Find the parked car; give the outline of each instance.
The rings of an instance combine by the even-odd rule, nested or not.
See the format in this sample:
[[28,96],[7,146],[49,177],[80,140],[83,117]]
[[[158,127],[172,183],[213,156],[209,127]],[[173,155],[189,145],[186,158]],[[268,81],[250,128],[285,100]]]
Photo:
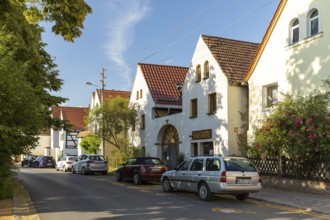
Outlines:
[[22,167],[26,165],[29,167],[33,166],[32,165],[32,163],[36,158],[38,156],[30,155],[26,157],[22,160],[21,165]]
[[167,171],[167,168],[159,158],[155,157],[131,157],[133,158],[129,158],[127,162],[117,169],[116,174],[116,180],[119,181],[125,180],[129,180],[133,181],[134,184],[140,184],[143,182],[160,182],[161,177],[163,173]]
[[32,167],[45,168],[55,168],[56,164],[56,163],[53,157],[51,156],[38,156],[32,163]]
[[63,170],[64,172],[71,171],[72,165],[74,161],[75,163],[75,161],[77,157],[75,156],[63,156],[60,160],[56,162],[56,171]]
[[84,154],[79,156],[78,157],[72,165],[72,169],[71,170],[73,174],[77,173],[81,173],[84,175],[96,173],[101,173],[105,176],[108,172],[108,166],[107,162],[102,155],[97,155],[93,154],[93,155],[88,154]]
[[164,173],[161,178],[162,187],[164,192],[170,192],[176,189],[197,192],[201,200],[211,200],[213,193],[225,193],[234,194],[238,200],[244,200],[248,198],[250,192],[256,192],[262,189],[261,179],[256,168],[249,160],[242,157],[232,157],[210,156],[199,156],[195,157],[189,158],[184,161],[175,169]]

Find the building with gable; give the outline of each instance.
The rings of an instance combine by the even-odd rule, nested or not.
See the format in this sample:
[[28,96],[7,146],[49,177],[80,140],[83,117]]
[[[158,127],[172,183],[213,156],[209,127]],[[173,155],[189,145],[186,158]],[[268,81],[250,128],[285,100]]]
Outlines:
[[308,95],[319,89],[323,84],[323,80],[327,79],[330,75],[330,36],[326,34],[330,32],[330,25],[326,23],[330,22],[330,2],[326,0],[301,0],[298,4],[294,1],[281,0],[264,37],[255,59],[244,80],[249,83],[249,130],[248,135],[250,140],[253,140],[253,135],[259,121],[271,108],[276,101],[281,99],[282,94],[288,93],[294,95]]
[[236,136],[237,129],[246,133],[248,125],[248,117],[247,86],[242,83],[260,44],[202,35],[198,41],[189,68],[149,64],[138,64],[137,71],[132,91],[136,96],[131,96],[130,103],[138,103],[140,107],[139,112],[140,124],[133,129],[130,134],[134,146],[144,148],[146,156],[156,156],[162,159],[170,169],[177,165],[180,152],[186,157],[204,154],[241,155],[242,153],[238,148]]
[[135,147],[139,147],[143,149],[146,156],[156,156],[161,158],[170,166],[175,162],[178,155],[178,146],[182,141],[181,137],[182,133],[178,133],[178,131],[182,126],[181,114],[182,110],[182,101],[180,89],[188,72],[188,68],[186,67],[173,66],[150,64],[138,63],[137,70],[132,90],[132,95],[130,99],[131,104],[138,104],[139,108],[138,112],[139,118],[139,123],[131,130],[129,134],[132,143]]
[[88,113],[88,108],[82,107],[76,107],[56,106],[52,106],[52,117],[60,119],[70,126],[60,129],[51,128],[50,135],[51,133],[51,141],[49,151],[46,155],[55,155],[55,158],[57,161],[58,157],[72,155],[78,155],[78,144],[77,137],[78,133],[85,130],[84,120]]

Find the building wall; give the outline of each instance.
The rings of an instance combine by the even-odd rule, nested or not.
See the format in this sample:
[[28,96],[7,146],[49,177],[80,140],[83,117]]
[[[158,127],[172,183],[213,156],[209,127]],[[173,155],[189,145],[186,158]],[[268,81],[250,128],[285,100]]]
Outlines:
[[[324,0],[301,0],[298,5],[293,1],[288,1],[271,35],[262,55],[248,82],[249,84],[249,139],[253,140],[253,133],[257,126],[259,121],[268,110],[265,106],[265,88],[270,85],[277,84],[279,93],[279,99],[281,99],[281,93],[289,93],[295,95],[305,95],[313,93],[314,90],[318,90],[323,83],[322,81],[329,77],[330,62],[330,39],[329,35],[330,31],[330,26],[328,22],[330,19],[330,1]],[[319,11],[319,33],[313,36],[309,36],[308,31],[309,27],[308,20],[309,12],[315,8]],[[299,42],[292,44],[290,33],[290,25],[295,17],[299,19]]]

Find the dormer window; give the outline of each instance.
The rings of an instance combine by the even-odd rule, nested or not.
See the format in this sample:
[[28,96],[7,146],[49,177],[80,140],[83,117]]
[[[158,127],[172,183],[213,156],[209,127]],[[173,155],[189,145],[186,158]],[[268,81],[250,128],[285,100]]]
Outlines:
[[204,70],[203,75],[204,73],[203,79],[208,79],[209,77],[209,63],[210,62],[206,61],[204,63]]
[[292,43],[295,43],[299,41],[299,20],[297,19],[295,19],[292,24],[291,27],[291,39]]
[[319,14],[317,10],[313,10],[310,14],[309,19],[309,30],[310,36],[312,36],[318,33],[319,31]]
[[195,74],[195,78],[196,82],[199,82],[201,79],[201,66],[199,65],[197,65]]

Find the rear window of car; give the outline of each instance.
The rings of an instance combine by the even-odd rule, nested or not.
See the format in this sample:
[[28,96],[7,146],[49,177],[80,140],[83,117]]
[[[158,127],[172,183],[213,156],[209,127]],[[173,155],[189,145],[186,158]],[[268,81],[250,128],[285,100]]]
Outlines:
[[240,158],[226,158],[224,159],[226,170],[229,171],[249,171],[256,172],[257,170],[255,167],[249,160]]
[[145,162],[146,165],[162,165],[163,164],[161,160],[154,158],[149,158],[151,159],[146,159]]
[[90,156],[89,159],[97,161],[103,161],[104,160],[103,156],[102,156],[96,155],[98,156]]
[[68,157],[68,158],[69,161],[73,161],[77,158],[75,157]]

